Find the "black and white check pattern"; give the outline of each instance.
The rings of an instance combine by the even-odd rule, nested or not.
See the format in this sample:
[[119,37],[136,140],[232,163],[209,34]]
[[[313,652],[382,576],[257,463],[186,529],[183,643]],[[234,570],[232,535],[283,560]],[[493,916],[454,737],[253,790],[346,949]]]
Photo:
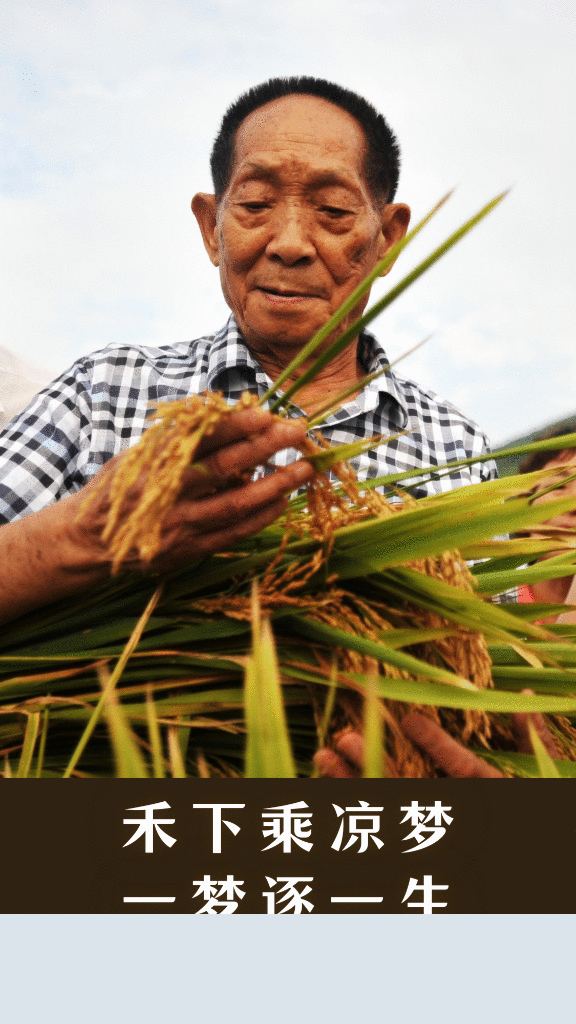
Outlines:
[[[263,395],[272,383],[249,353],[233,316],[217,334],[169,346],[112,346],[77,361],[72,368],[43,390],[0,436],[0,522],[7,522],[36,511],[84,486],[108,459],[138,442],[147,425],[147,415],[157,402],[179,399],[205,391],[221,391],[232,405],[244,390]],[[407,430],[407,434],[356,459],[354,465],[361,480],[477,456],[489,450],[485,436],[453,406],[389,370],[326,420],[321,432],[335,446],[379,434],[392,435]],[[451,475],[414,486],[415,480],[408,481],[417,497],[496,477],[495,463],[490,461],[454,471]],[[367,374],[388,365],[385,353],[375,337],[366,331],[359,340],[358,357]],[[284,464],[297,456],[292,449],[278,454],[275,464]]]

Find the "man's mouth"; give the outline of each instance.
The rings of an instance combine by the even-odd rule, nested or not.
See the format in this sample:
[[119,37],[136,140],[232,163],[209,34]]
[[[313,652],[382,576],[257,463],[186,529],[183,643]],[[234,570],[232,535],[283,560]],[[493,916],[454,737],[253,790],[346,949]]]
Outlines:
[[278,288],[259,286],[258,290],[270,296],[285,299],[311,298],[316,297],[315,294],[307,291],[301,291],[294,289],[282,288]]

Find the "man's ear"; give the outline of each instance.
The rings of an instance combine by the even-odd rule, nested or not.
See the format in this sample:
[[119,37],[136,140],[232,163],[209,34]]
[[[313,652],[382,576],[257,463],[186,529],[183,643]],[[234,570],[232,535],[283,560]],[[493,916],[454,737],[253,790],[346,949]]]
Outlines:
[[[411,213],[410,209],[406,204],[401,203],[397,204],[387,204],[382,212],[381,244],[378,258],[382,259],[391,248],[405,236],[409,225]],[[391,270],[393,263],[380,275],[384,276]]]
[[214,266],[219,266],[219,253],[218,232],[216,210],[216,200],[214,195],[198,193],[192,198],[191,207],[201,231],[205,247],[210,259]]

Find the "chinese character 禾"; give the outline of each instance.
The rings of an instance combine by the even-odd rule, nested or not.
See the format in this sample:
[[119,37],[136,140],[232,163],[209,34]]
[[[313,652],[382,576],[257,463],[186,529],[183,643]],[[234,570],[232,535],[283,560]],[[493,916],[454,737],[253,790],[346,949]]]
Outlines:
[[144,818],[134,819],[123,819],[123,824],[135,824],[139,826],[132,837],[123,845],[125,847],[135,842],[141,835],[145,835],[145,853],[153,853],[154,830],[168,847],[172,847],[177,840],[166,833],[160,828],[160,824],[174,824],[175,819],[160,818],[154,819],[154,810],[170,809],[170,805],[165,801],[154,803],[129,808],[126,810],[144,810]]

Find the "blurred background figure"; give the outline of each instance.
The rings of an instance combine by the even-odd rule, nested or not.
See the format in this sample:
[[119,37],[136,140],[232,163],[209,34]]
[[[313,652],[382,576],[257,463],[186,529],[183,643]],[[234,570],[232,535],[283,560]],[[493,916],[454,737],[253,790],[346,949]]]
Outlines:
[[[538,440],[559,437],[558,450],[538,452],[526,458],[519,467],[519,473],[529,473],[540,469],[549,468],[551,472],[550,479],[542,480],[534,490],[534,494],[546,490],[554,480],[558,478],[558,487],[542,495],[539,501],[544,502],[558,498],[560,491],[567,496],[573,493],[576,497],[576,448],[561,448],[561,438],[574,431],[569,427],[561,427],[544,434]],[[525,585],[518,588],[518,598],[521,603],[549,603],[576,605],[576,576],[566,576],[535,583],[529,586]],[[576,511],[566,512],[548,521],[546,525],[558,531],[558,536],[565,536],[566,531],[576,531]],[[569,611],[544,619],[544,623],[558,623],[571,624],[576,623],[576,611]],[[538,531],[530,531],[530,536],[539,537]],[[552,557],[550,553],[543,558]],[[575,479],[569,479],[574,473]]]
[[56,375],[53,371],[18,357],[6,347],[0,346],[0,431],[2,431],[15,415],[23,410],[30,401],[44,386],[52,381]]

